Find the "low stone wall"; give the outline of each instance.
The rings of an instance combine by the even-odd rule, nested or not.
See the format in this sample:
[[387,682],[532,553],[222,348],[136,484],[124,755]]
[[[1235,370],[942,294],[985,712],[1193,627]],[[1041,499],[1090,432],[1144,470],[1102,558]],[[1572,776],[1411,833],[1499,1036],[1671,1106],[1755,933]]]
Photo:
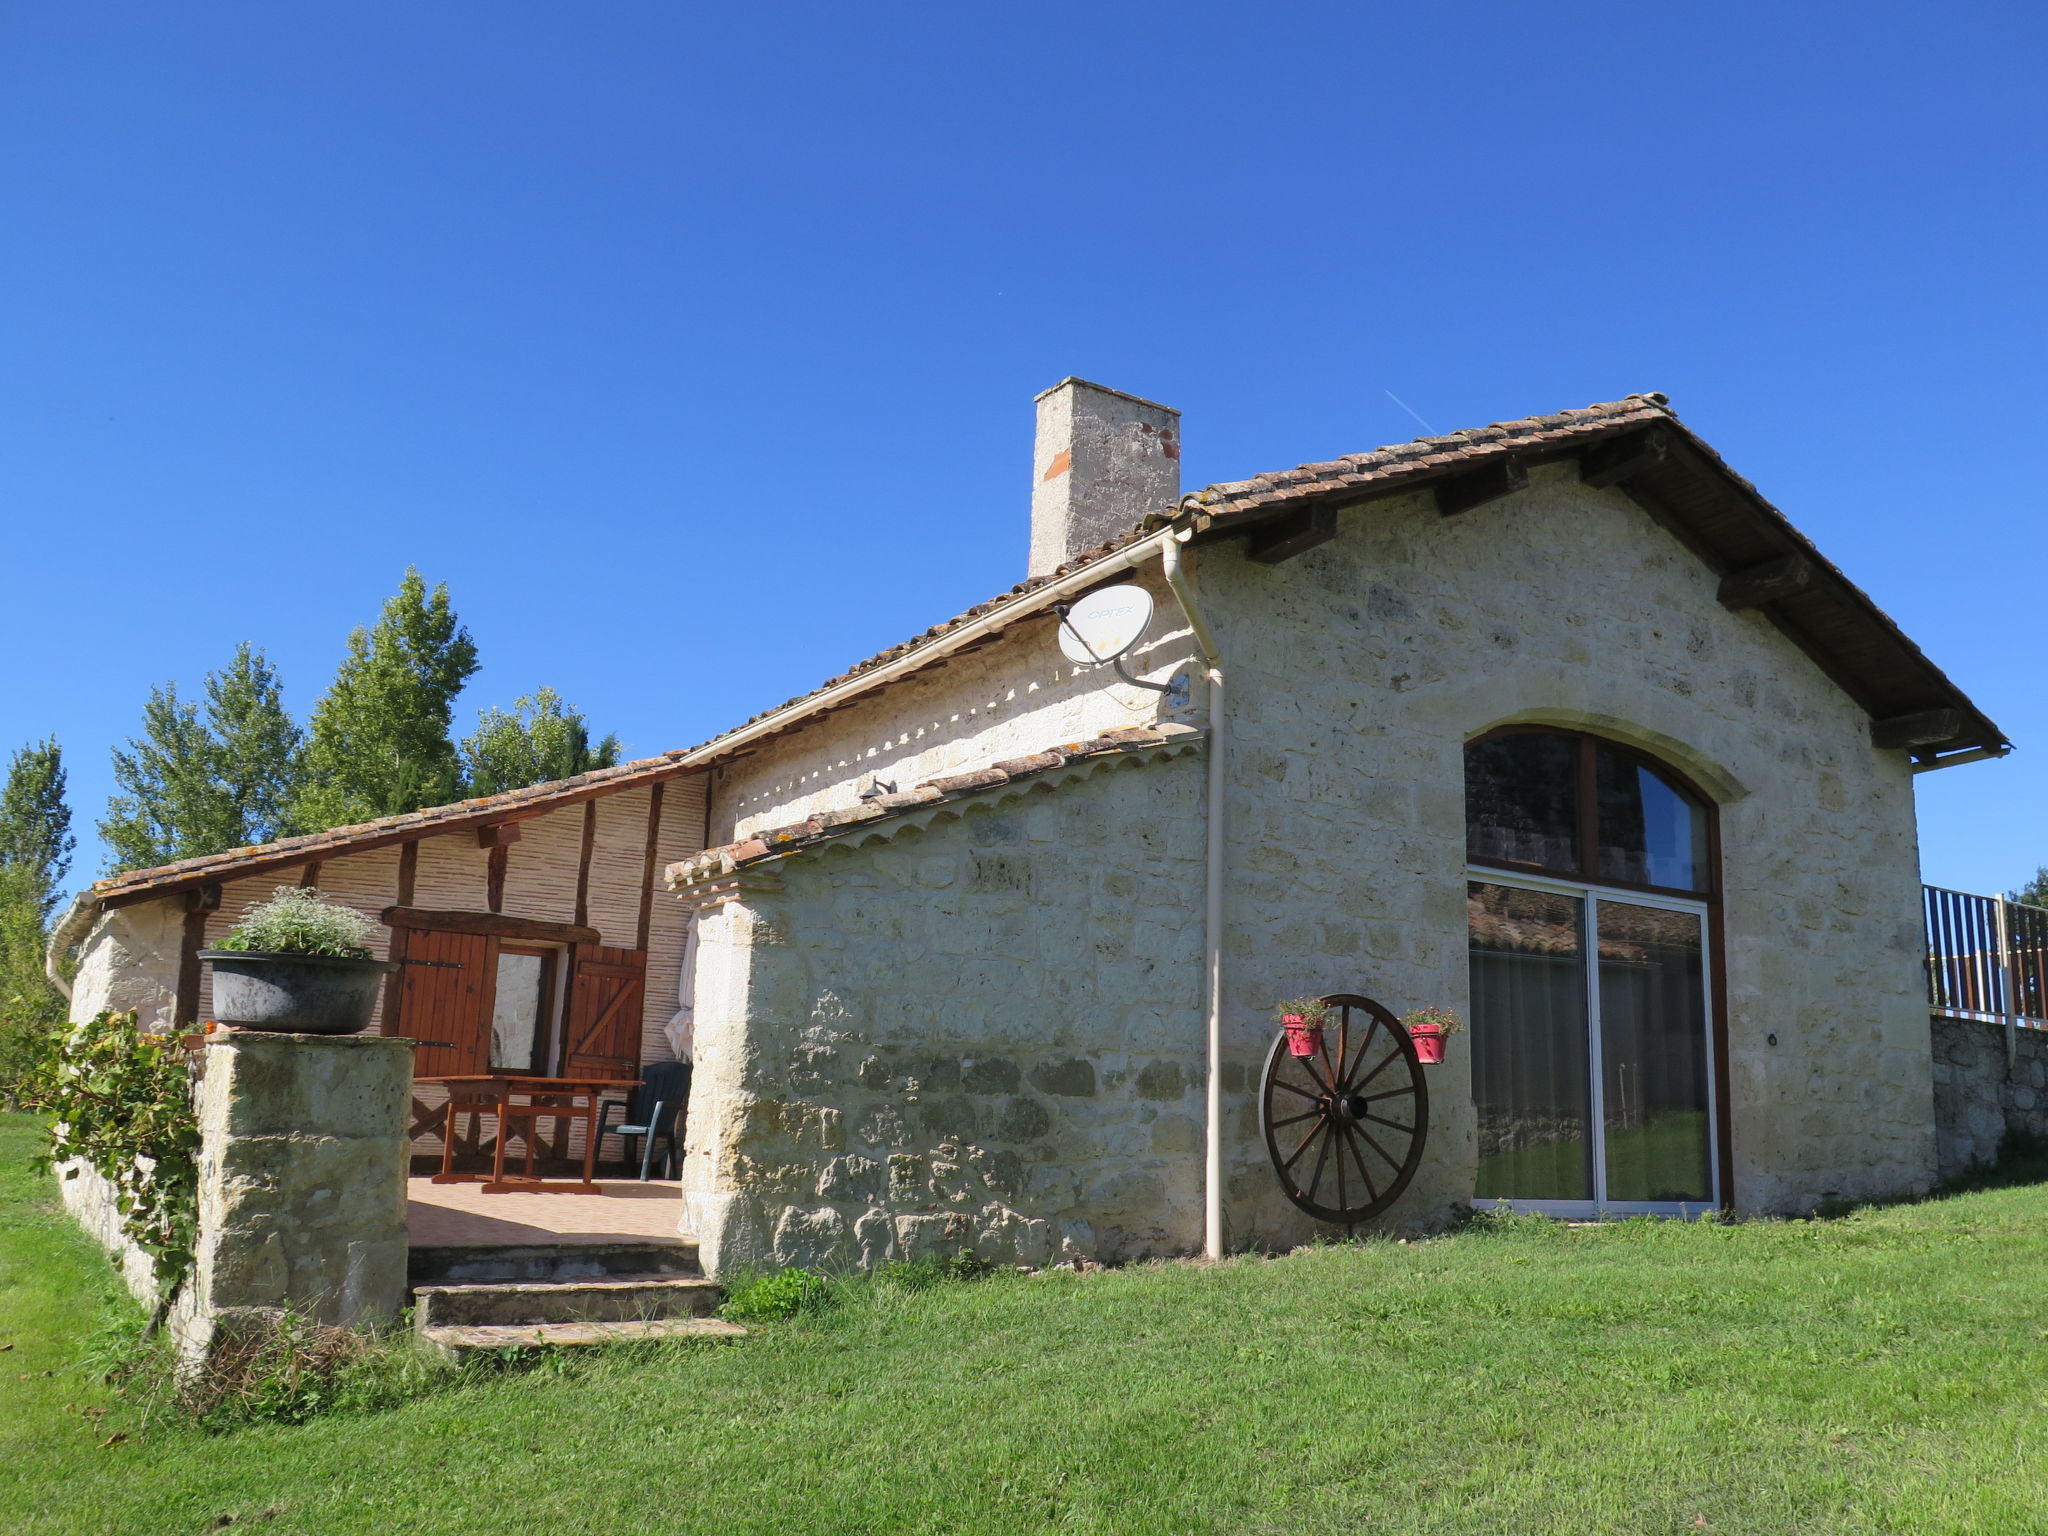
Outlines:
[[128,1291],[146,1307],[153,1307],[159,1297],[150,1256],[126,1237],[114,1185],[85,1162],[75,1160],[58,1165],[60,1199],[75,1221],[101,1244],[118,1270]]
[[1938,1176],[1947,1179],[1996,1160],[2002,1143],[2010,1136],[2048,1138],[2048,1031],[2023,1028],[2018,1031],[2016,1060],[2008,1067],[2006,1032],[2002,1024],[1938,1016],[1931,1020]]

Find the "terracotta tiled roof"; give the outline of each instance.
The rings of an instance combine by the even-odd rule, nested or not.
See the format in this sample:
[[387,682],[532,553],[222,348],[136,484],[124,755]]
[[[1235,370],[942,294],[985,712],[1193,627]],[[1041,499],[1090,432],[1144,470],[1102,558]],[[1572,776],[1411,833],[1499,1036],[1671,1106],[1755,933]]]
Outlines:
[[1308,499],[1354,491],[1368,496],[1408,480],[1433,478],[1506,455],[1581,447],[1593,441],[1644,425],[1675,421],[1662,394],[1647,394],[1548,415],[1515,420],[1389,446],[1335,460],[1213,485],[1182,499],[1182,507],[1213,523],[1281,510]]
[[720,878],[890,818],[908,815],[947,801],[964,799],[1059,769],[1074,761],[1132,754],[1198,739],[1202,733],[1192,727],[1168,722],[1156,728],[1131,727],[1112,729],[1095,738],[1049,746],[1041,752],[997,761],[984,768],[936,777],[904,792],[888,793],[841,808],[817,813],[798,823],[756,833],[747,839],[707,849],[669,866],[666,872],[672,890]]
[[572,777],[357,824],[230,850],[112,876],[94,882],[89,894],[102,900],[252,873],[266,867],[304,863],[335,853],[527,815],[679,774],[678,751]]

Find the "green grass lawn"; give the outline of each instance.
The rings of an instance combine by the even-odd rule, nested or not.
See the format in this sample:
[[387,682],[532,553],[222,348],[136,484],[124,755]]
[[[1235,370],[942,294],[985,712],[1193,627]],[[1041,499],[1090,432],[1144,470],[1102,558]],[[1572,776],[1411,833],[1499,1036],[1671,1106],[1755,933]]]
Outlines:
[[748,1342],[471,1379],[396,1409],[215,1434],[156,1427],[102,1449],[125,1409],[95,1423],[79,1411],[111,1400],[70,1364],[117,1296],[103,1259],[56,1215],[48,1183],[23,1171],[33,1126],[0,1121],[0,1346],[0,1529],[43,1533],[358,1532],[1255,1532],[1690,1533],[2042,1532],[2048,1516],[2048,1185],[2007,1188],[1821,1222],[1568,1229],[1531,1222],[1419,1244],[1331,1247],[1283,1259],[987,1280],[911,1295],[858,1291],[836,1311],[764,1329]]

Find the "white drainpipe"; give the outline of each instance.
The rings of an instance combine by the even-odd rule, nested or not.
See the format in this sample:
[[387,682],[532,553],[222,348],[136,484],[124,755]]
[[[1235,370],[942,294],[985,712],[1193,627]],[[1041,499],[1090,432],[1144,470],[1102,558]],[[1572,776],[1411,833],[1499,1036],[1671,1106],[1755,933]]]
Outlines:
[[1204,1006],[1207,1034],[1207,1136],[1205,1170],[1205,1254],[1214,1260],[1223,1256],[1222,1189],[1222,1012],[1221,973],[1225,839],[1225,684],[1222,657],[1214,636],[1202,616],[1180,560],[1184,534],[1161,543],[1162,570],[1202,650],[1208,684],[1205,906],[1204,929]]

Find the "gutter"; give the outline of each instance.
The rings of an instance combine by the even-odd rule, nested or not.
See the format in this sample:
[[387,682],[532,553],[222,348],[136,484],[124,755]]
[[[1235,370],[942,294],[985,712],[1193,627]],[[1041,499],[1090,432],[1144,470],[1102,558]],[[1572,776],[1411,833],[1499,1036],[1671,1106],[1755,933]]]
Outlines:
[[1911,764],[1911,773],[1916,775],[1954,766],[1983,761],[2000,759],[2010,754],[2013,749],[2009,743],[1994,747],[1981,747]]
[[1225,854],[1225,681],[1221,651],[1201,612],[1181,563],[1181,545],[1189,535],[1180,535],[1160,543],[1162,570],[1203,652],[1208,684],[1206,830],[1203,999],[1207,1041],[1207,1088],[1204,1199],[1206,1258],[1223,1257],[1222,1190],[1222,1021],[1221,972]]

